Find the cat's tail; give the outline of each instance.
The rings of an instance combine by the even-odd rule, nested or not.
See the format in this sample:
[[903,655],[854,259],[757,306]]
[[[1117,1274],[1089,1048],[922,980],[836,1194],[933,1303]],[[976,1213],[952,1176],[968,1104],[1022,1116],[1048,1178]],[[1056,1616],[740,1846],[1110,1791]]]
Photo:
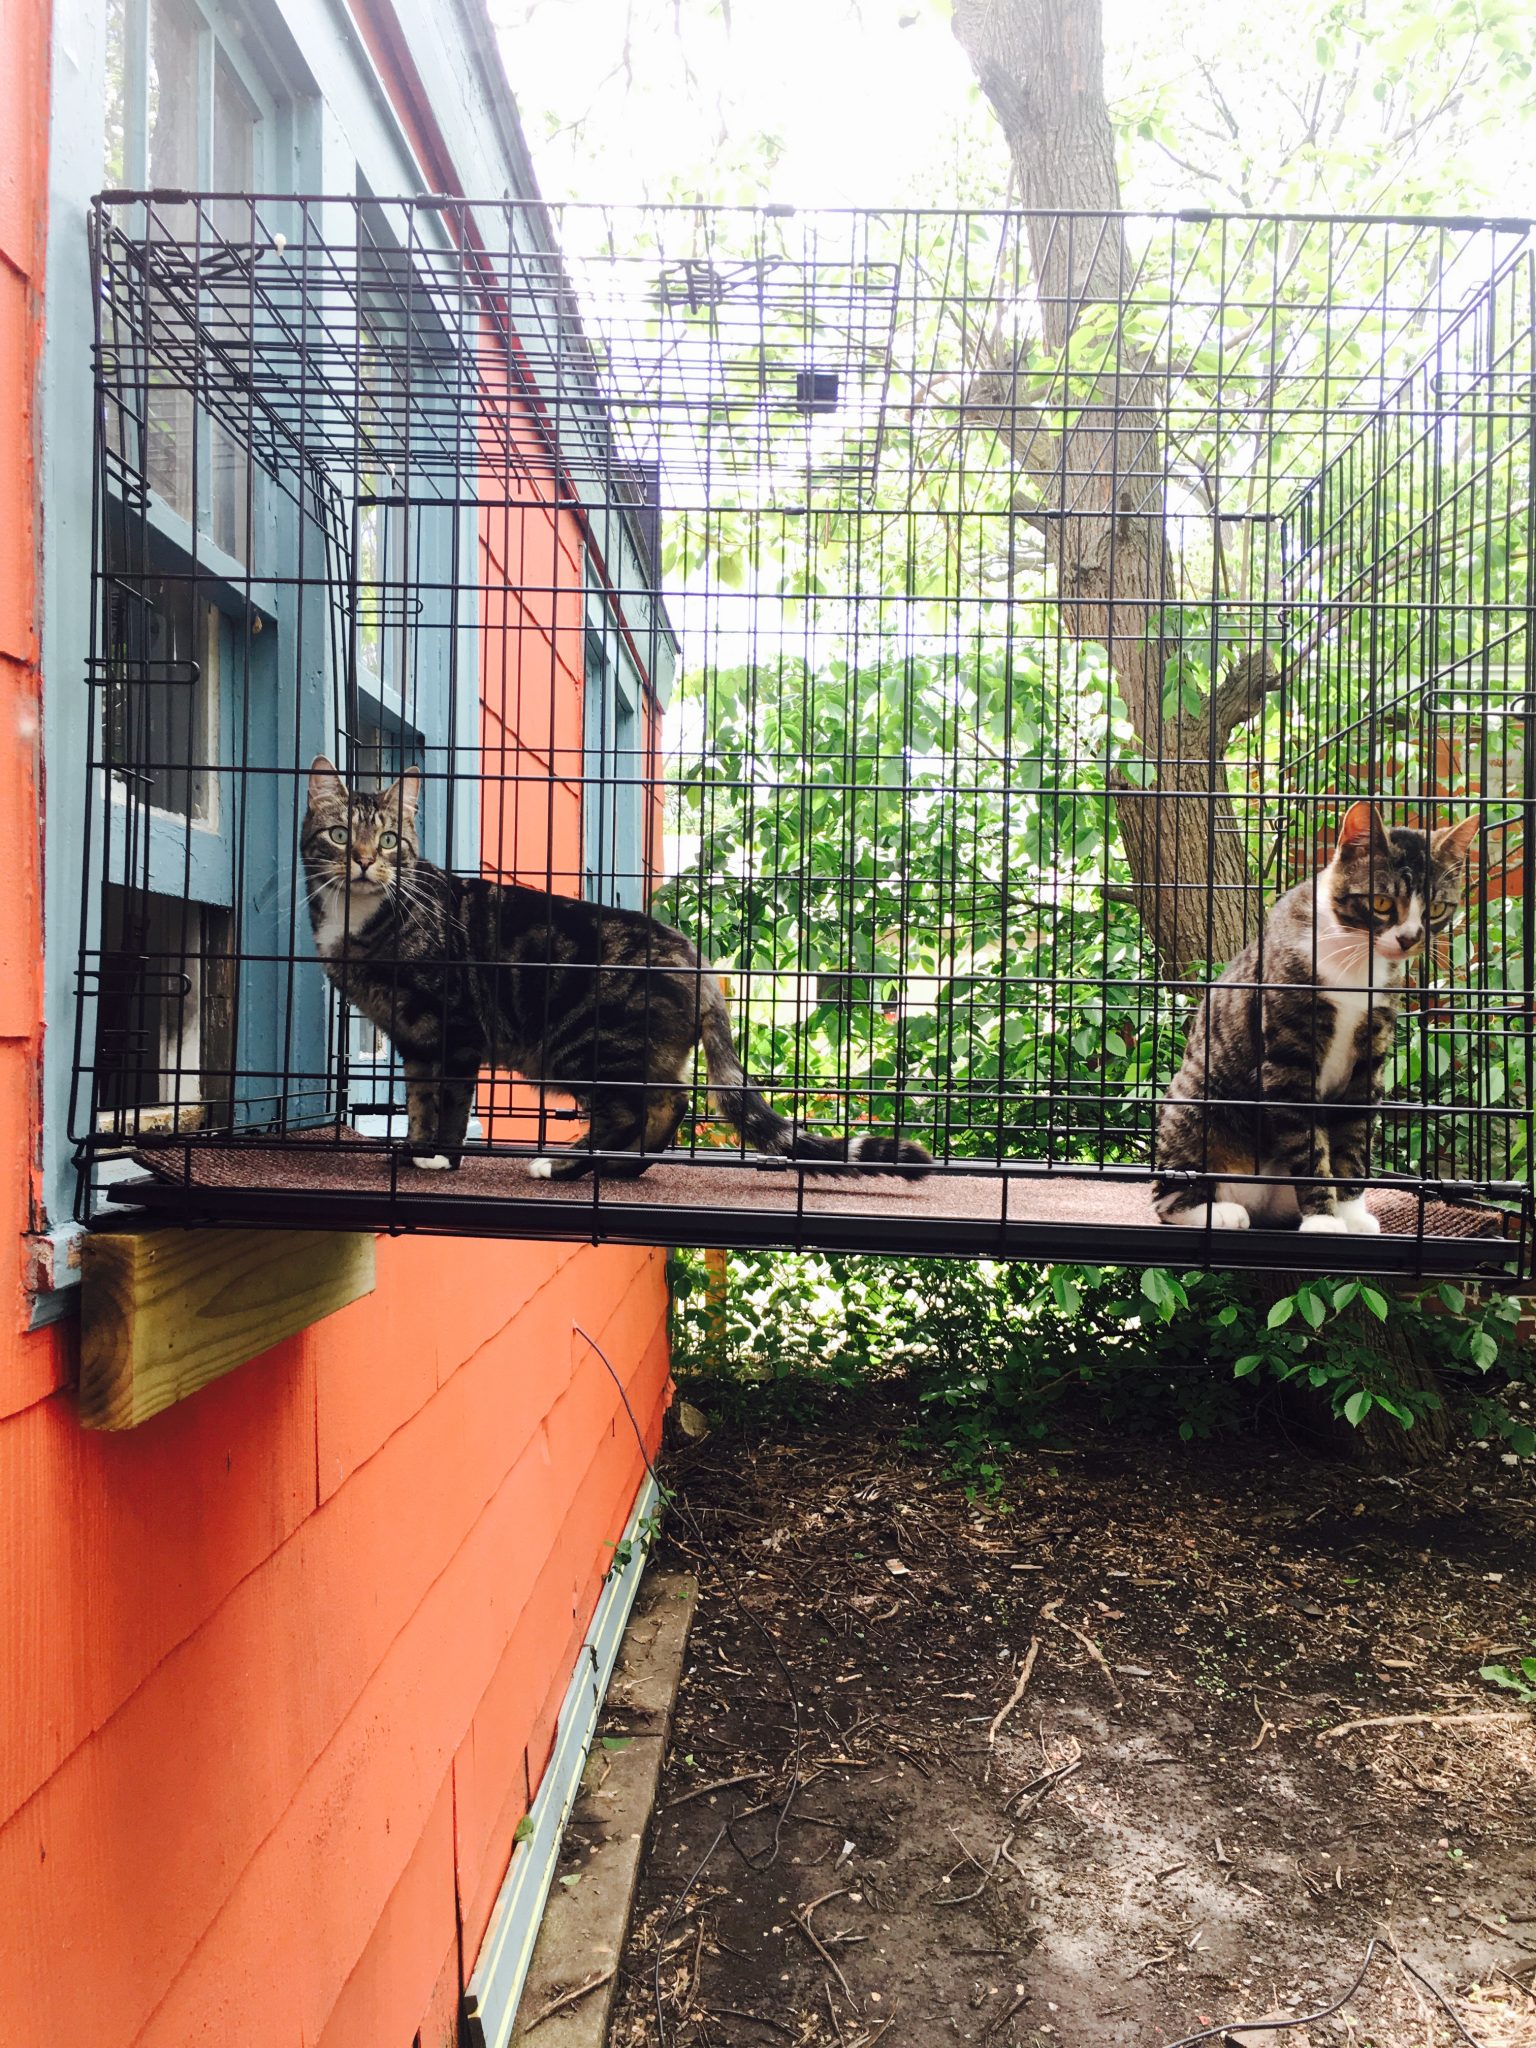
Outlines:
[[748,1144],[764,1152],[794,1159],[813,1167],[852,1166],[862,1170],[898,1172],[909,1178],[921,1178],[934,1163],[931,1154],[917,1141],[866,1134],[849,1137],[824,1137],[805,1130],[775,1111],[744,1073],[732,1036],[723,992],[713,976],[701,976],[701,1032],[712,1099],[717,1108]]

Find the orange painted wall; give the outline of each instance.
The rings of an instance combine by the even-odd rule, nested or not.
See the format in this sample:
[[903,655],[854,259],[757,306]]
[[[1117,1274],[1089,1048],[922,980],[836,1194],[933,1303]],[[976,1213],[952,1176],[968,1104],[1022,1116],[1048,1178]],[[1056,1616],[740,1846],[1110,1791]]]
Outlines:
[[[604,1347],[654,1448],[668,1392],[663,1255],[655,1252],[438,1240],[380,1240],[378,1291],[127,1435],[90,1435],[75,1422],[71,1324],[27,1334],[26,1267],[42,1036],[37,853],[24,833],[0,900],[0,1213],[6,1277],[0,1308],[0,2023],[0,2048],[89,2036],[94,2048],[314,2048],[446,2048],[453,2038],[461,1963],[471,1966],[522,1815],[546,1765],[558,1703],[644,1467],[616,1387],[576,1324]],[[7,818],[36,816],[38,788],[33,383],[40,329],[47,22],[40,0],[0,0],[0,98],[8,141],[0,166],[0,794]]]

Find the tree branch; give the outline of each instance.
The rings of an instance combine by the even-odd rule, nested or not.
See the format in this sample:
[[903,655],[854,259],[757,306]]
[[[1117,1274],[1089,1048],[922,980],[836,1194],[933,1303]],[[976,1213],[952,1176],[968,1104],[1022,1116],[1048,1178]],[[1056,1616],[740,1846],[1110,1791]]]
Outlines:
[[1240,657],[1228,671],[1214,693],[1211,706],[1211,717],[1217,751],[1223,750],[1233,731],[1257,715],[1267,695],[1283,682],[1283,672],[1266,649],[1261,647]]

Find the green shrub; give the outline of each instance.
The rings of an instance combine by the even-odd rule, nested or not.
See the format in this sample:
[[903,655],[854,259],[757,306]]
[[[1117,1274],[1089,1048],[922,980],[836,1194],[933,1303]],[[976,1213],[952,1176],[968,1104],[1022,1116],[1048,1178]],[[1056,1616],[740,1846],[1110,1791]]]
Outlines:
[[1365,1318],[1401,1329],[1433,1364],[1466,1425],[1522,1456],[1536,1455],[1536,1432],[1506,1390],[1536,1382],[1531,1356],[1517,1338],[1519,1302],[1495,1293],[1473,1298],[1447,1282],[1416,1296],[1393,1295],[1360,1280],[1307,1281],[1283,1296],[1261,1295],[1242,1277],[1149,1268],[1138,1274],[1100,1267],[778,1254],[733,1254],[724,1304],[710,1301],[702,1256],[682,1251],[673,1260],[673,1355],[677,1376],[717,1405],[750,1398],[803,1407],[834,1394],[880,1385],[912,1404],[914,1432],[944,1448],[957,1472],[983,1488],[997,1485],[1001,1451],[1047,1438],[1086,1406],[1121,1432],[1175,1430],[1186,1440],[1241,1426],[1252,1416],[1257,1385],[1305,1381],[1347,1425],[1379,1411],[1407,1430],[1441,1397],[1403,1380],[1362,1336]]

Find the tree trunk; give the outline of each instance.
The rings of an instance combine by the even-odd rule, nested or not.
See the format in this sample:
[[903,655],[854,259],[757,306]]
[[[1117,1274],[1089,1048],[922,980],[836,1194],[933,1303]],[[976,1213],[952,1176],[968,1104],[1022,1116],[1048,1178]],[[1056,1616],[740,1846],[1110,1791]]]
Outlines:
[[[1114,369],[1083,397],[1080,381],[1044,408],[1027,360],[1002,348],[979,365],[965,392],[965,423],[999,434],[1010,447],[1022,483],[1015,510],[1039,529],[1056,576],[1062,628],[1074,639],[1104,645],[1153,779],[1146,788],[1115,787],[1113,800],[1137,908],[1165,973],[1182,979],[1196,963],[1225,964],[1253,936],[1260,902],[1225,779],[1225,754],[1233,732],[1257,714],[1281,674],[1262,646],[1244,655],[1212,691],[1200,712],[1164,717],[1164,685],[1178,636],[1166,624],[1179,592],[1164,519],[1164,376],[1148,358],[1120,345],[1106,350]],[[1058,357],[1090,308],[1122,306],[1133,267],[1126,248],[1112,127],[1104,94],[1101,0],[953,0],[953,28],[1004,131],[1024,209],[1045,347]],[[1388,1467],[1423,1462],[1442,1454],[1450,1438],[1443,1406],[1404,1432],[1392,1418],[1373,1412],[1358,1431],[1336,1421],[1326,1402],[1303,1384],[1291,1392],[1293,1417],[1337,1453]],[[1410,1334],[1356,1309],[1352,1336],[1406,1387],[1437,1392],[1434,1368]],[[1254,1276],[1261,1297],[1291,1290]]]
[[[966,420],[1003,435],[1028,486],[1015,506],[1040,528],[1056,575],[1062,626],[1072,638],[1105,646],[1147,763],[1145,788],[1122,777],[1112,795],[1138,909],[1166,973],[1182,977],[1198,962],[1225,964],[1256,929],[1258,905],[1222,763],[1236,725],[1253,716],[1279,675],[1261,649],[1242,659],[1199,712],[1164,717],[1165,677],[1178,640],[1165,623],[1179,593],[1164,526],[1163,377],[1147,360],[1113,348],[1114,371],[1084,403],[1031,406],[1027,364],[1008,355],[983,365],[965,393]],[[1090,307],[1121,307],[1130,276],[1111,126],[1104,91],[1100,0],[954,0],[953,28],[1004,130],[1023,203],[1045,343],[1058,356]]]

